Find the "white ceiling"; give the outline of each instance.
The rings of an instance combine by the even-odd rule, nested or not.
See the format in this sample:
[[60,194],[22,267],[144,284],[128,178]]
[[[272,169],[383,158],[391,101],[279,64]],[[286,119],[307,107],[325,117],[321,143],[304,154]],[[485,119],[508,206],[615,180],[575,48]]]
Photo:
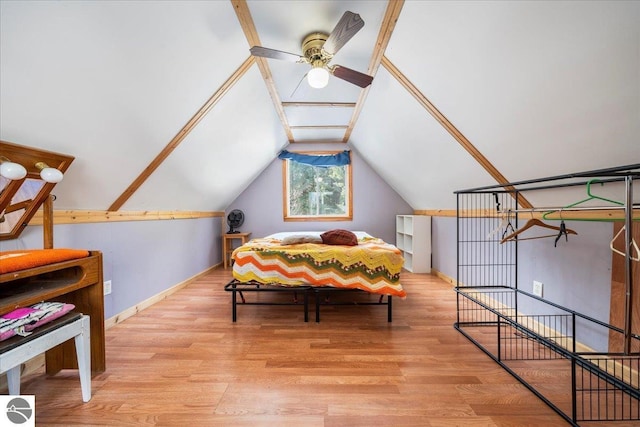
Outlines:
[[[0,139],[77,156],[65,179],[56,189],[56,209],[107,209],[163,149],[198,110],[249,57],[249,45],[230,1],[139,1],[117,2],[0,0]],[[640,162],[640,2],[406,1],[385,54],[392,64],[464,134],[468,140],[510,181]],[[224,210],[287,144],[287,136],[256,64],[222,98],[121,209],[128,210]],[[415,209],[454,209],[453,190],[491,184],[495,181],[382,65],[377,71],[349,143]],[[359,14],[366,24],[331,61],[366,73],[388,3],[381,1],[255,1],[247,2],[262,46],[299,54],[302,38],[312,31],[330,32],[346,9]],[[334,77],[327,88],[316,91],[301,81],[309,65],[267,60],[281,102],[357,102],[361,89]],[[347,126],[354,108],[285,107],[289,126]],[[292,129],[295,141],[343,139],[345,129]]]

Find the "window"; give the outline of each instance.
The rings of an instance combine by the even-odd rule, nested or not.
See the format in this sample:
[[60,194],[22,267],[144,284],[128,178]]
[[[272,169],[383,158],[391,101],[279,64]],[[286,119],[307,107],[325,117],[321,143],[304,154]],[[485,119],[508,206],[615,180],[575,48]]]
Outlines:
[[336,221],[352,219],[351,173],[350,156],[349,151],[335,152],[291,153],[284,151],[278,156],[283,159],[284,211],[284,221]]

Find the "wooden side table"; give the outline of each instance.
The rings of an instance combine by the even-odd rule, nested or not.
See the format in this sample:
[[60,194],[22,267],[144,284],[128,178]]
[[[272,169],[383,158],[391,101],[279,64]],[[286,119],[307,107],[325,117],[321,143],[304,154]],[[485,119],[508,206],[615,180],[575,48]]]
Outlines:
[[227,268],[231,263],[231,256],[234,249],[233,247],[232,240],[236,239],[240,239],[240,244],[242,245],[248,242],[251,232],[240,232],[238,233],[227,233],[223,235],[223,256],[224,268]]

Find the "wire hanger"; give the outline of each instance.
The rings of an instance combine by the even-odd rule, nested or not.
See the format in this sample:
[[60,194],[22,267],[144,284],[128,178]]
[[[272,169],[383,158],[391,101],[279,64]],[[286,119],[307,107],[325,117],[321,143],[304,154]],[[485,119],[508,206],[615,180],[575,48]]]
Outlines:
[[[614,244],[615,240],[619,237],[626,228],[626,224],[625,226],[623,226],[613,238],[610,243],[610,249],[615,253],[619,254],[626,257],[626,253],[614,248]],[[634,261],[640,261],[640,249],[634,238],[632,241],[631,246],[635,249],[636,253],[636,257],[632,257],[630,253],[630,259]]]
[[514,232],[515,230],[511,222],[511,210],[507,210],[509,211],[504,212],[500,215],[501,220],[497,227],[490,232],[487,236],[489,240],[493,235],[499,233],[501,230],[502,232],[501,238],[504,238],[509,231]]
[[511,209],[504,211],[500,209],[501,205],[497,191],[492,193],[495,200],[495,205],[496,213],[500,214],[501,220],[497,227],[492,230],[487,236],[488,239],[502,230],[502,239],[511,229],[511,232],[515,231],[513,226],[511,223]]
[[557,247],[557,244],[563,234],[565,237],[565,241],[568,241],[568,231],[565,224],[564,219],[562,219],[562,208],[560,211],[560,220],[561,218],[560,228],[559,232],[555,239],[554,243],[554,247]]
[[[560,211],[561,213],[563,209],[568,209],[574,207],[592,200],[599,200],[620,206],[624,206],[624,203],[614,200],[609,199],[593,194],[591,188],[591,184],[599,182],[601,186],[605,183],[595,178],[588,181],[586,185],[587,189],[587,193],[588,197],[584,199],[563,207]],[[544,213],[542,217],[545,220],[554,220],[554,218],[548,218],[547,216],[553,213],[558,212],[558,210],[553,210]],[[604,221],[601,219],[594,219],[576,218],[573,220],[596,221]]]
[[551,237],[557,237],[554,246],[563,234],[568,241],[568,234],[572,234],[577,235],[577,232],[571,229],[566,228],[563,220],[560,227],[547,224],[538,219],[532,217],[522,227],[510,234],[502,238],[500,243],[502,244],[508,241],[515,240],[520,234],[529,229],[536,226],[539,227],[558,231],[557,234],[538,236],[527,238],[521,238],[518,240],[527,240],[544,238]]

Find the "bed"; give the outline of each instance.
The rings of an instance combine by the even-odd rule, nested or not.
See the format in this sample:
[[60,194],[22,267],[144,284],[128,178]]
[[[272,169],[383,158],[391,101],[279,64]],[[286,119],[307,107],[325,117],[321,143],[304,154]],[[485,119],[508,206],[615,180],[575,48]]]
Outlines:
[[[303,294],[305,322],[308,316],[308,302],[309,294],[315,296],[316,308],[316,321],[319,321],[321,304],[335,304],[330,301],[329,294],[336,292],[358,292],[378,295],[378,302],[351,302],[350,304],[365,305],[369,304],[386,305],[388,310],[388,321],[392,321],[392,297],[406,298],[406,294],[400,282],[400,274],[404,261],[400,251],[394,246],[364,232],[347,232],[343,230],[331,230],[327,232],[318,231],[277,233],[261,238],[254,239],[234,250],[232,255],[233,265],[233,280],[227,285],[226,289],[235,293],[240,291],[241,303],[247,303],[242,291],[261,292],[261,290],[272,292],[281,292],[288,291],[294,293],[294,303],[298,303],[298,294]],[[356,240],[343,244],[341,233],[351,233]],[[235,322],[237,299],[233,303],[233,316]],[[335,236],[325,237],[333,232]]]

